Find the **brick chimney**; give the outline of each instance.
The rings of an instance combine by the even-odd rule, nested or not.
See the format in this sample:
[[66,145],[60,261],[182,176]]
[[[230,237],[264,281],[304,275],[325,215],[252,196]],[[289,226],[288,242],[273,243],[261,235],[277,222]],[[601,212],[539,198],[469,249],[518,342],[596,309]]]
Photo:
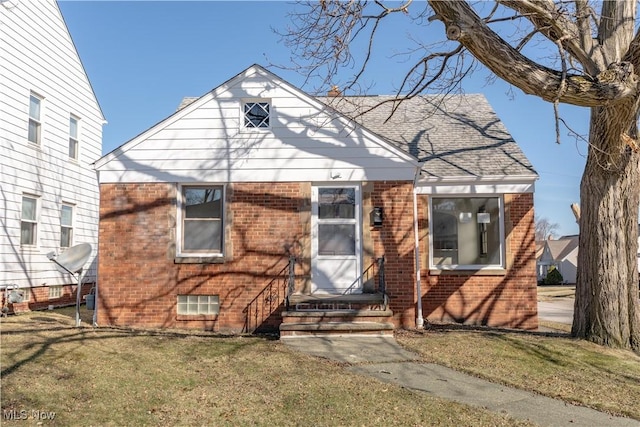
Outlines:
[[338,87],[334,85],[328,92],[328,96],[331,97],[337,97],[342,96],[342,93]]

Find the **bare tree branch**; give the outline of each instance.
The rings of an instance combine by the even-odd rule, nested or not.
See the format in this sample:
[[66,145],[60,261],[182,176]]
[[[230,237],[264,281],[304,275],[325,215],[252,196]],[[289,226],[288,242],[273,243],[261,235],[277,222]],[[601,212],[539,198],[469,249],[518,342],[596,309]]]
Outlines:
[[562,73],[536,63],[520,53],[484,24],[472,8],[464,1],[436,1],[431,0],[430,4],[436,13],[435,19],[439,19],[445,24],[447,37],[461,43],[481,62],[500,78],[518,87],[526,93],[535,95],[553,103],[564,80],[567,86],[558,101],[579,106],[590,107],[614,103],[622,99],[636,96],[638,92],[638,79],[632,67],[628,67],[623,64],[612,64],[609,69],[593,78],[582,75],[568,75],[563,80]]
[[[550,40],[555,43],[559,40],[563,41],[562,45],[567,51],[579,61],[588,75],[594,76],[600,71],[590,55],[591,47],[586,41],[580,38],[581,32],[585,28],[580,28],[573,22],[560,10],[556,6],[552,0],[540,0],[536,1],[524,0],[497,0],[503,5],[519,12],[532,22],[535,27]],[[587,44],[586,49],[583,43]]]

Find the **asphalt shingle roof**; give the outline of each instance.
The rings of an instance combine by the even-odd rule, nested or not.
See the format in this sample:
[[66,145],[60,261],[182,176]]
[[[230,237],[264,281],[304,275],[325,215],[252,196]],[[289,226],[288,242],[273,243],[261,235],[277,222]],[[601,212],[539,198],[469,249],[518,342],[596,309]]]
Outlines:
[[[507,176],[511,175],[537,177],[537,173],[482,94],[449,95],[444,101],[440,96],[419,96],[403,101],[398,105],[393,96],[335,97],[317,97],[321,101],[345,115],[352,118],[368,129],[387,139],[390,143],[407,152],[423,163],[423,178]],[[393,115],[389,114],[397,107]]]

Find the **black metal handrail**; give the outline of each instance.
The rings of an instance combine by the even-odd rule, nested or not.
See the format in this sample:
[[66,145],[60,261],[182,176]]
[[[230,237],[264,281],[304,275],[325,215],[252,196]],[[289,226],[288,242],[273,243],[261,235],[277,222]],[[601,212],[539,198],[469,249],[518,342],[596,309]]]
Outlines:
[[385,257],[383,254],[383,256],[377,259],[376,261],[378,265],[378,291],[381,293],[386,295],[386,290],[385,267]]
[[375,259],[363,272],[342,294],[347,294],[351,293],[353,289],[359,289],[363,288],[365,283],[375,279],[376,273],[378,276],[378,286],[375,291],[385,295],[386,289],[386,284],[384,272],[385,259],[383,255],[382,257]]
[[294,282],[295,258],[291,256],[287,265],[278,273],[273,278],[254,299],[249,302],[243,311],[245,315],[245,323],[243,332],[252,333],[257,331],[262,327],[265,329],[275,325],[265,325],[265,321],[277,311],[285,301],[288,305],[288,298],[295,286]]

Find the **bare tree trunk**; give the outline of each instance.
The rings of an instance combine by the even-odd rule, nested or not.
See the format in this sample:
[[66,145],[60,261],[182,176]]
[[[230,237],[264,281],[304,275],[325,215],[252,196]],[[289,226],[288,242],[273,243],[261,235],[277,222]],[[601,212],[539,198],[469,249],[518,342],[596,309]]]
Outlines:
[[640,153],[634,151],[624,141],[630,134],[637,140],[637,122],[629,129],[625,129],[619,119],[624,108],[617,106],[593,108],[591,114],[590,145],[587,161],[581,184],[581,206],[578,269],[575,305],[572,335],[611,347],[628,348],[640,353],[640,298],[636,254],[638,234],[638,214],[640,199]]

